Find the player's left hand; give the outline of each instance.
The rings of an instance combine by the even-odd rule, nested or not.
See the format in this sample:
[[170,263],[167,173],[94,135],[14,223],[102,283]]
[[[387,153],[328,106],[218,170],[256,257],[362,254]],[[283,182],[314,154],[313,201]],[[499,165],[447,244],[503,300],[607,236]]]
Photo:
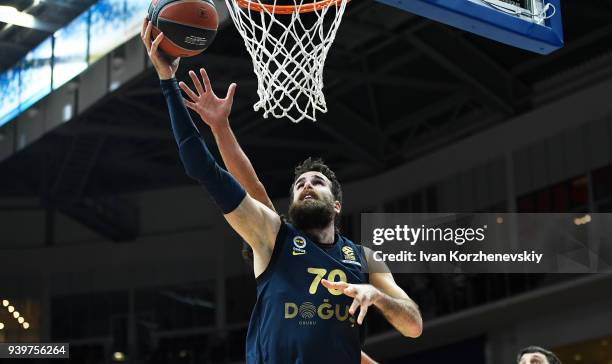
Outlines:
[[184,100],[186,106],[196,112],[202,119],[214,132],[218,129],[230,125],[228,120],[231,109],[236,88],[236,84],[232,83],[229,87],[225,98],[220,98],[214,93],[207,73],[204,68],[200,68],[200,75],[204,84],[202,84],[194,71],[190,71],[189,75],[193,82],[196,91],[191,90],[183,81],[179,82],[179,86],[186,94],[190,100]]
[[323,286],[329,289],[334,289],[340,291],[344,294],[354,299],[349,309],[349,313],[354,316],[355,312],[359,307],[359,314],[356,322],[361,325],[368,311],[368,307],[374,304],[383,297],[383,293],[371,284],[351,284],[344,282],[332,282],[322,278],[321,282]]

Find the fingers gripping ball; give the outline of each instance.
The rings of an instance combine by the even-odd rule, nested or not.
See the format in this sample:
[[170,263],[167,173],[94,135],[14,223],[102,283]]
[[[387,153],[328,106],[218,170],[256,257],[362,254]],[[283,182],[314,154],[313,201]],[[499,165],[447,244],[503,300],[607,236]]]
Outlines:
[[152,38],[156,37],[160,32],[164,32],[164,38],[159,47],[165,54],[172,58],[181,57],[191,57],[197,55],[206,49],[213,42],[218,26],[218,14],[212,0],[152,0],[148,13],[148,19],[153,23]]

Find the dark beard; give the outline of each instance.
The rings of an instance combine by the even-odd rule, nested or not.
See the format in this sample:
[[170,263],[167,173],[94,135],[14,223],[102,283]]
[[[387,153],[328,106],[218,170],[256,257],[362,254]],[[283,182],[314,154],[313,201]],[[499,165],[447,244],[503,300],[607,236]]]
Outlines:
[[322,229],[328,226],[332,221],[335,213],[333,202],[321,200],[306,200],[296,202],[290,205],[288,214],[290,221],[298,228],[305,231],[315,229]]

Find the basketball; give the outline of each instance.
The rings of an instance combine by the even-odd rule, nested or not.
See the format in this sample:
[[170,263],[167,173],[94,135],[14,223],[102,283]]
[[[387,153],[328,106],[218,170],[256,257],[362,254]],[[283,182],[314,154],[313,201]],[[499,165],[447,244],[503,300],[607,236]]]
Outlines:
[[160,32],[164,33],[165,37],[159,46],[162,51],[171,58],[182,57],[191,57],[199,54],[211,44],[216,34],[218,26],[218,14],[212,0],[153,0],[149,6],[148,19],[153,23],[152,38],[156,37]]

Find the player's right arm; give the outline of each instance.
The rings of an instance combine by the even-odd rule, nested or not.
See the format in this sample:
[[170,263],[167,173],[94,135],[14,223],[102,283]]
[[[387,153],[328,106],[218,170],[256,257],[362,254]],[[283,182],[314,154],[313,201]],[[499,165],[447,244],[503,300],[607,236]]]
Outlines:
[[[174,136],[178,146],[181,159],[188,175],[196,180],[205,187],[211,196],[222,210],[226,219],[232,227],[253,249],[256,254],[263,256],[271,255],[276,237],[281,225],[280,217],[273,211],[247,194],[239,183],[226,171],[218,165],[194,126],[184,103],[174,76],[178,66],[178,59],[170,63],[156,50],[163,39],[163,33],[159,34],[153,42],[150,41],[152,24],[145,20],[141,35],[149,56],[159,76],[164,96],[168,105]],[[201,96],[209,97],[213,103],[210,107],[220,113],[228,115],[231,108],[234,87],[230,87],[227,99],[218,99],[211,89],[203,90],[199,80],[196,88]],[[195,73],[190,72],[191,79],[197,80]]]

